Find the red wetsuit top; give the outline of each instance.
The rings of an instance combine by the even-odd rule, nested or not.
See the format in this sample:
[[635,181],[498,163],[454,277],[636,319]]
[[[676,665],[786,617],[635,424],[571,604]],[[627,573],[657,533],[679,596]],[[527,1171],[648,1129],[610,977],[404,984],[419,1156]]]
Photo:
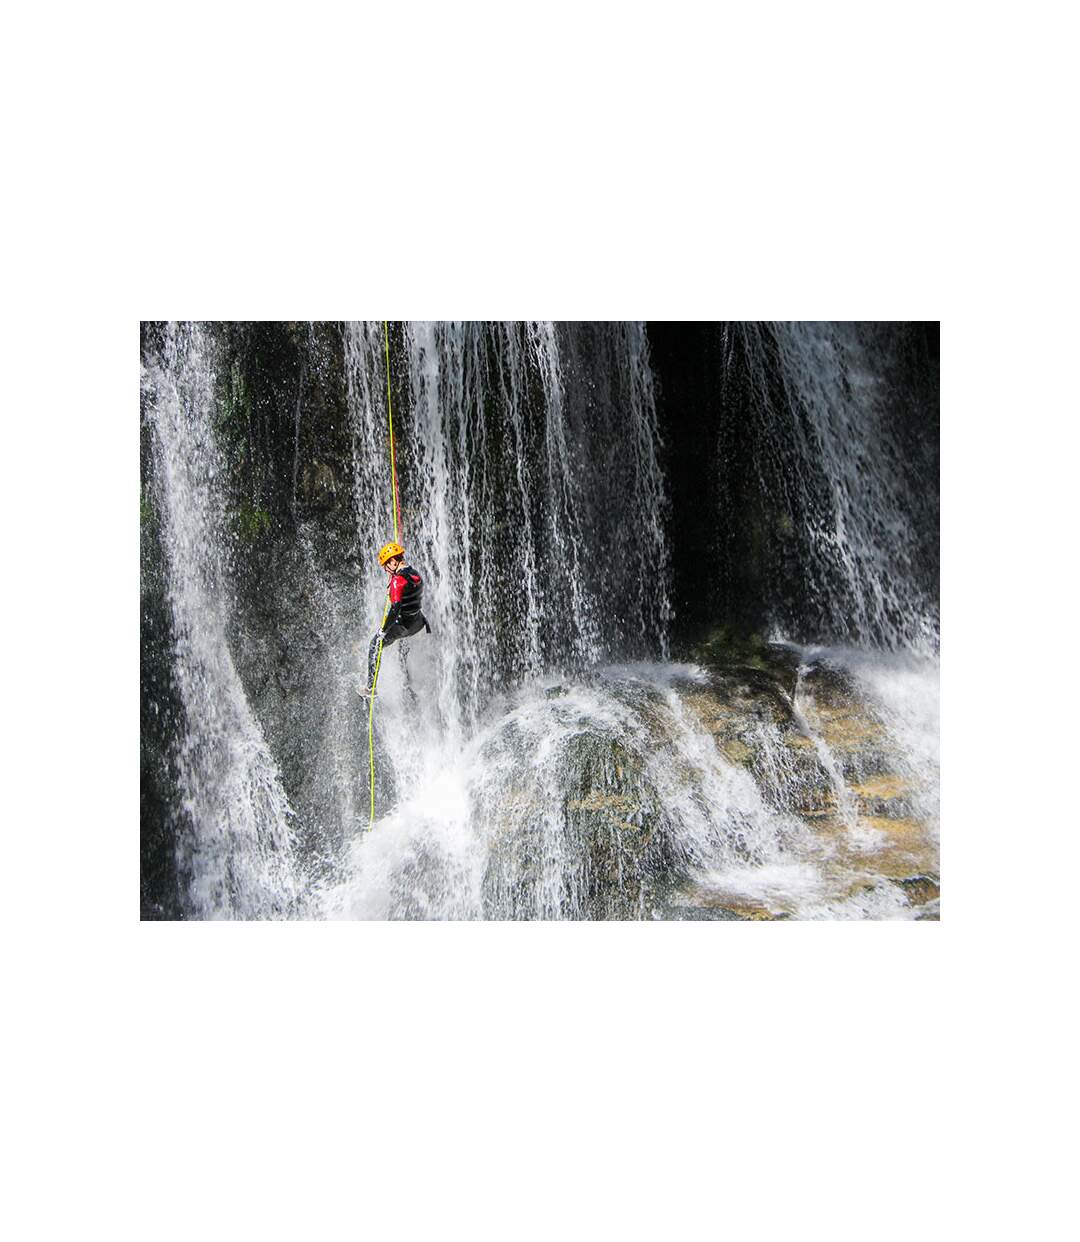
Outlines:
[[420,613],[423,588],[421,576],[408,565],[392,573],[388,590],[390,609],[386,621],[386,628],[398,621],[410,621]]

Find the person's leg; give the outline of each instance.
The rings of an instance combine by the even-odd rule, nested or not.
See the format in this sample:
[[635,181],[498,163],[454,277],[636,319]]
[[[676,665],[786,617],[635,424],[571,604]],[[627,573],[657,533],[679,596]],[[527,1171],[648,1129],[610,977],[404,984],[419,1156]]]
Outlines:
[[[411,703],[415,706],[417,700],[409,678],[407,661],[410,645],[407,641],[403,646],[401,658],[405,692]],[[410,638],[422,632],[428,626],[422,613],[403,624],[404,636]]]
[[408,636],[409,630],[402,623],[398,622],[387,628],[383,642],[384,649],[396,642],[401,638]]
[[[418,616],[407,621],[399,623],[394,629],[400,630],[400,637],[410,638],[421,632],[426,626],[426,622],[422,614],[418,614]],[[407,658],[409,644],[407,643],[403,646],[402,657],[403,665]]]
[[[368,670],[368,687],[371,688],[375,675],[376,666],[379,658],[379,647],[380,637],[377,632],[371,641],[369,649]],[[391,645],[400,638],[406,635],[407,631],[399,624],[394,624],[388,628],[382,640],[383,649]]]

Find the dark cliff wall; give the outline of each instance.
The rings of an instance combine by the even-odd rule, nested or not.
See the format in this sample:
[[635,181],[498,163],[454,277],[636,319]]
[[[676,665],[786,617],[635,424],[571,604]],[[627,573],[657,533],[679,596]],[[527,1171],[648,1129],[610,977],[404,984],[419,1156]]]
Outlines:
[[[764,376],[748,355],[746,338],[736,325],[720,323],[651,322],[647,325],[672,503],[669,535],[674,567],[672,589],[676,607],[676,644],[685,647],[719,624],[745,635],[781,618],[796,636],[811,641],[825,637],[819,588],[808,582],[807,568],[813,560],[808,535],[809,515],[792,509],[790,475],[802,466],[784,458],[784,426],[762,412],[768,407],[801,417],[791,406],[778,366],[773,364],[770,328],[758,329],[768,367]],[[909,492],[918,499],[918,513],[912,515],[918,543],[908,569],[931,599],[938,598],[939,403],[940,334],[937,322],[865,325],[870,360],[878,354],[887,395],[889,428],[900,450]]]

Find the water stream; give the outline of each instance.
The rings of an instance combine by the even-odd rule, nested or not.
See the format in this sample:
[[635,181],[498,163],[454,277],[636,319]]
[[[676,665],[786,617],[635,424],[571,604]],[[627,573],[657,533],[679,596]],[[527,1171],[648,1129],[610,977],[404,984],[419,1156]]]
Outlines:
[[278,917],[294,911],[298,898],[290,824],[291,810],[278,770],[236,671],[228,634],[231,601],[229,551],[225,502],[220,485],[221,461],[214,433],[216,378],[206,334],[199,326],[169,327],[158,365],[143,367],[143,391],[153,419],[154,473],[158,510],[163,516],[162,541],[168,566],[168,592],[176,638],[175,669],[186,725],[176,744],[182,802],[175,810],[178,866],[187,907],[194,917]]

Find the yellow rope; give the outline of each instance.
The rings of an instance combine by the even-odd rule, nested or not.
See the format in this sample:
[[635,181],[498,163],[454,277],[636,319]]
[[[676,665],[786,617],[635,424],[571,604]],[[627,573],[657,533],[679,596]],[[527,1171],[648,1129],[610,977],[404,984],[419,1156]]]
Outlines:
[[[399,515],[395,448],[392,415],[390,362],[388,334],[388,321],[384,321],[384,345],[386,364],[387,397],[394,528],[394,540],[399,543]],[[375,693],[381,661],[383,642],[380,636],[375,666],[369,691],[369,718],[368,722],[369,740],[370,806],[369,832],[373,826],[375,818],[375,785],[373,727]],[[389,609],[389,598],[380,624],[380,631],[384,628]]]
[[[370,783],[370,808],[369,831],[373,827],[375,816],[375,786],[373,732],[373,718],[375,695],[375,689],[381,664],[382,642],[380,637],[378,647],[375,667],[371,685],[369,689],[369,761]],[[384,626],[389,607],[389,602],[384,610],[383,618],[380,629]]]
[[394,525],[394,541],[399,543],[399,516],[395,448],[392,415],[390,365],[388,334],[388,322],[384,320],[384,343],[386,363],[388,415],[389,428],[392,486]]

